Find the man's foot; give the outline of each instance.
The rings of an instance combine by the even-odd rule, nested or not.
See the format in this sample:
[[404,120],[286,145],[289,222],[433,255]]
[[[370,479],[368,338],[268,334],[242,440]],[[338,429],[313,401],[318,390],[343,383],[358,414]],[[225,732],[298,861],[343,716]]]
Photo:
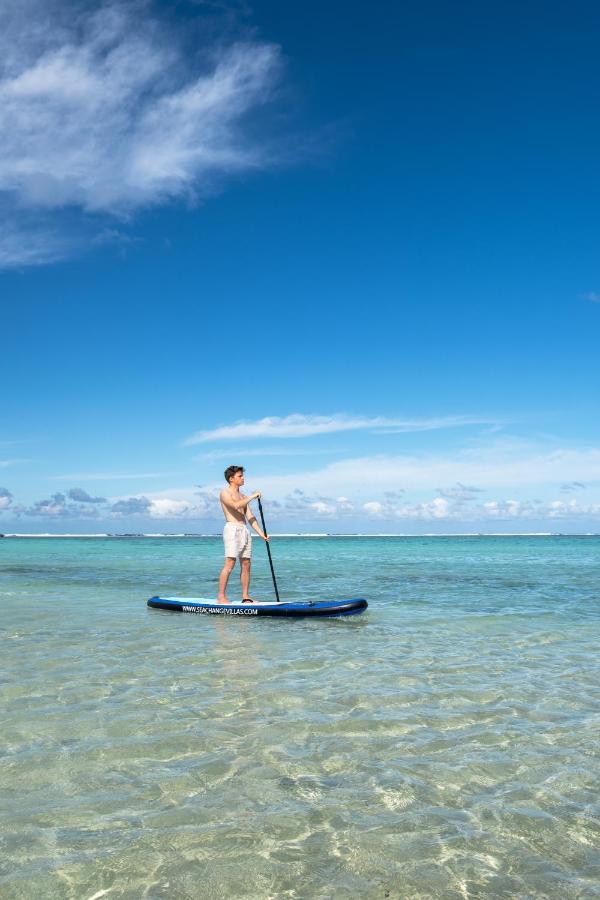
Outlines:
[[217,598],[217,603],[220,604],[227,604],[230,602],[227,598],[223,597],[224,598]]
[[255,601],[251,598],[244,598],[243,600],[242,598],[242,603],[254,603]]

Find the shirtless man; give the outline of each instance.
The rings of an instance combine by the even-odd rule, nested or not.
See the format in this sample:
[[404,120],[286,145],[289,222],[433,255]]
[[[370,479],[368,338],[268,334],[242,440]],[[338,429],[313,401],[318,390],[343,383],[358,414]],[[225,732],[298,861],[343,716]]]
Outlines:
[[225,562],[219,578],[218,603],[229,603],[225,595],[229,577],[235,565],[236,559],[239,558],[241,569],[240,576],[242,591],[242,602],[253,602],[249,595],[252,540],[245,523],[249,524],[265,542],[269,540],[259,526],[255,517],[249,507],[249,503],[260,496],[260,491],[246,497],[240,493],[240,487],[244,485],[244,467],[230,466],[224,471],[224,476],[229,486],[220,492],[220,501],[226,521],[223,533],[225,549]]

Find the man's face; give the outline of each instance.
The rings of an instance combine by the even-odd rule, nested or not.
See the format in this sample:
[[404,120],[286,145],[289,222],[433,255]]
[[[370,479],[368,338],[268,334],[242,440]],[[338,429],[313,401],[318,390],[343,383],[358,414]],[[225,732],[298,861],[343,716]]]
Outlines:
[[240,488],[244,483],[244,474],[241,472],[236,472],[232,478],[232,482],[233,486]]

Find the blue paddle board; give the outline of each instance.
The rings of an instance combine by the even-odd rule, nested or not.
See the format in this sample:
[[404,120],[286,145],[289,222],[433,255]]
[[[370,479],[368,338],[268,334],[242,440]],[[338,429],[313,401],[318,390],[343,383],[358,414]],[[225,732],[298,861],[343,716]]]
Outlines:
[[368,606],[367,601],[362,598],[334,601],[270,602],[259,602],[247,603],[235,602],[220,604],[213,600],[203,598],[161,597],[155,596],[146,601],[149,608],[192,614],[252,617],[260,616],[281,617],[329,617],[361,614]]

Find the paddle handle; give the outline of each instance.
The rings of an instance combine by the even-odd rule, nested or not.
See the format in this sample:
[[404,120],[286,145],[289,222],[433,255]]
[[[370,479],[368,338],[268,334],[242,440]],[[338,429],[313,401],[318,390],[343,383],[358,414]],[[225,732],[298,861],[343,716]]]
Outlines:
[[[280,602],[279,594],[274,570],[269,542],[265,541],[266,544],[269,562],[275,593],[277,602]],[[259,510],[264,534],[268,536],[260,497],[259,496],[258,501]]]

